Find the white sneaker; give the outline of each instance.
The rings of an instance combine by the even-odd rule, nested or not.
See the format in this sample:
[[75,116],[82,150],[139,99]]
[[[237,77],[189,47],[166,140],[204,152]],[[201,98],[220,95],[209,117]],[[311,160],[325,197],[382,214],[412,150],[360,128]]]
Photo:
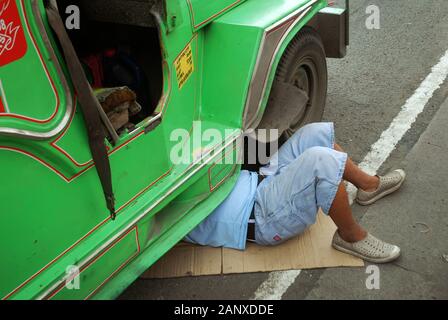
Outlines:
[[359,190],[356,199],[357,203],[363,206],[368,206],[400,189],[406,178],[406,173],[402,169],[396,170],[384,176],[380,177],[380,184],[377,190],[372,192],[367,192],[363,190]]
[[332,246],[337,250],[360,258],[366,261],[379,264],[391,262],[399,258],[401,252],[400,247],[386,243],[376,238],[370,234],[368,234],[367,238],[361,241],[355,243],[351,243],[347,242],[341,238],[338,231],[334,235]]

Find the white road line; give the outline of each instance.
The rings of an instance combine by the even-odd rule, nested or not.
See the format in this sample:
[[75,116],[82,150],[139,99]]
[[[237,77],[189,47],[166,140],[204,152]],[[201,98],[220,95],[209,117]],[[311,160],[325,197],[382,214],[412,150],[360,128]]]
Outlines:
[[[412,96],[408,99],[398,115],[392,122],[388,129],[383,132],[380,138],[371,148],[371,150],[360,165],[361,168],[370,174],[376,174],[379,169],[382,165],[389,157],[391,153],[395,150],[396,146],[401,140],[424,109],[436,90],[439,89],[448,76],[448,49],[437,64],[433,67],[431,72],[421,84]],[[356,198],[356,188],[351,184],[348,189],[351,202]]]
[[270,273],[268,278],[259,288],[255,293],[253,300],[281,300],[283,295],[288,289],[295,281],[302,271],[299,270],[291,270],[293,271],[278,272],[274,272]]
[[[371,174],[375,174],[394,150],[397,145],[408,131],[416,120],[418,116],[424,109],[436,90],[439,89],[448,76],[448,49],[438,63],[433,67],[431,72],[411,97],[406,102],[397,116],[392,122],[389,128],[383,132],[379,140],[372,146],[371,150],[360,165],[362,169]],[[259,288],[254,295],[254,300],[281,300],[283,296],[300,274],[299,270],[284,272],[274,272],[270,274],[268,278]],[[356,188],[350,184],[348,189],[351,201],[355,198],[356,192]]]

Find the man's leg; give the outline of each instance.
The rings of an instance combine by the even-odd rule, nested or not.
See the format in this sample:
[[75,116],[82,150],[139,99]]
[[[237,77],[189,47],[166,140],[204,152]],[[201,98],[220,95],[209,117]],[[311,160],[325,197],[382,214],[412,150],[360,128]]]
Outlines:
[[[341,184],[339,188],[329,213],[329,215],[335,223],[338,228],[339,235],[346,241],[352,243],[360,241],[367,237],[367,233],[355,220],[353,216],[351,207],[349,202],[349,198],[344,184]],[[379,178],[376,176],[371,176],[366,173],[356,166],[352,160],[348,157],[346,164],[344,175],[344,179],[355,185],[355,186],[364,190],[377,190],[379,183]],[[335,144],[334,149],[340,152],[345,152],[338,144]]]
[[[390,172],[384,176],[373,176],[369,175],[363,171],[356,165],[355,165],[351,159],[348,159],[344,175],[344,179],[355,185],[358,189],[358,193],[356,199],[357,203],[365,206],[370,205],[390,194],[400,189],[406,178],[406,173],[401,169]],[[338,144],[334,144],[334,149],[340,152],[344,152]]]
[[[371,191],[375,191],[379,186],[380,181],[378,176],[373,176],[369,175],[363,171],[349,158],[347,161],[346,170],[344,174],[344,179],[349,182],[356,186],[356,187],[369,192]],[[338,144],[335,144],[334,149],[340,152],[345,152]]]
[[[341,183],[330,209],[329,215],[335,223],[338,229],[334,236],[332,245],[336,249],[343,252],[357,256],[373,263],[385,263],[393,261],[400,256],[400,248],[382,241],[371,235],[356,222],[353,216],[349,201],[348,195],[344,184]],[[353,183],[359,188],[363,188],[374,191],[382,188],[382,178],[368,175],[364,172],[349,159],[347,159],[344,175],[344,179]],[[336,144],[334,149],[342,153],[342,148]]]
[[355,221],[349,204],[348,197],[344,184],[342,182],[335,197],[329,212],[329,215],[335,223],[338,229],[333,238],[332,244],[334,248],[340,251],[356,256],[373,263],[386,263],[396,260],[400,255],[400,248],[382,241],[374,237],[365,230]]
[[258,187],[255,203],[256,233],[256,242],[261,245],[276,245],[288,240],[302,233],[316,221],[319,208],[328,215],[343,178],[347,155],[333,149],[333,143],[328,147],[311,147],[277,174],[269,177]]
[[333,240],[333,245],[336,249],[362,258],[369,261],[377,263],[389,262],[396,259],[400,254],[400,248],[384,242],[367,233],[354,219],[349,203],[348,196],[343,183],[344,174],[351,165],[347,163],[347,155],[330,148],[314,147],[307,150],[287,167],[278,174],[267,179],[258,189],[255,206],[256,228],[256,242],[261,245],[275,245],[301,234],[310,226],[316,222],[317,214],[319,208],[333,219],[338,228]]
[[[339,229],[339,235],[346,241],[351,243],[363,240],[367,237],[367,232],[354,220],[348,199],[348,195],[346,190],[345,185],[341,184],[330,211],[329,214]],[[357,187],[367,192],[372,192],[378,189],[380,185],[380,177],[369,175],[363,171],[348,157],[344,174],[344,180],[349,181]],[[334,149],[340,152],[345,152],[338,144],[335,144]]]
[[342,183],[339,188],[330,210],[329,215],[335,223],[338,228],[339,235],[347,242],[354,243],[363,240],[367,237],[367,233],[355,220],[353,216],[345,186]]

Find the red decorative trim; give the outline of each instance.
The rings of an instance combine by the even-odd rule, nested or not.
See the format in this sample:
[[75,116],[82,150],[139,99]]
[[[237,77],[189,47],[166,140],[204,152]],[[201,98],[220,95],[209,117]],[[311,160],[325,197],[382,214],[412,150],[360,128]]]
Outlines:
[[0,113],[5,113],[5,108],[3,102],[3,97],[0,97]]
[[[235,168],[232,169],[229,174],[224,177],[217,185],[213,186],[212,181],[212,170],[219,164],[218,162],[226,158],[228,154],[232,153],[236,150],[236,146],[233,146],[233,148],[229,150],[218,160],[210,167],[208,171],[209,179],[209,184],[210,192],[213,192],[220,187],[235,170]],[[225,167],[224,167],[216,174],[213,176],[217,176],[227,168]]]
[[[95,166],[93,162],[90,163],[90,165],[71,177],[67,177],[61,172],[53,166],[44,160],[41,159],[37,156],[21,149],[13,147],[0,146],[0,150],[7,150],[12,151],[26,155],[41,163],[59,176],[68,183],[70,183],[77,178],[83,174],[87,171]],[[109,157],[115,153],[134,140],[143,135],[144,135],[144,130],[131,139],[127,141],[109,153]]]
[[56,139],[50,143],[50,145],[63,154],[75,165],[78,167],[83,167],[92,164],[93,160],[89,160],[89,161],[82,164],[78,163],[72,156],[61,147],[60,148],[57,144],[65,135],[69,128],[70,128],[76,113],[77,105],[77,100],[75,95],[73,104],[74,106],[72,114],[68,124],[66,127]]
[[25,23],[27,31],[33,43],[35,49],[38,54],[40,60],[45,72],[48,79],[51,85],[56,98],[56,104],[55,111],[49,119],[45,120],[40,120],[20,115],[13,114],[9,113],[9,114],[0,113],[0,117],[7,117],[19,119],[41,124],[45,124],[53,120],[56,116],[59,110],[60,106],[60,98],[58,93],[54,82],[50,75],[48,68],[43,59],[42,54],[38,47],[34,36],[30,30],[31,30],[28,19],[27,11],[24,8],[24,0],[21,0],[21,9],[23,13],[25,19]]
[[84,300],[88,300],[98,292],[107,282],[117,274],[132,260],[140,254],[141,250],[139,239],[138,227],[136,225],[136,239],[138,248],[138,252],[137,252],[127,260],[116,270],[98,286],[92,293],[87,296]]
[[21,289],[28,284],[57,261],[70,251],[81,242],[87,238],[105,224],[110,220],[110,217],[109,217],[99,224],[93,229],[83,237],[76,242],[62,253],[59,255],[40,270],[15,289],[9,294],[3,298],[2,299],[2,300],[6,300],[8,299],[14,295]]
[[[26,151],[22,150],[18,148],[12,147],[0,146],[0,150],[6,150],[15,152],[26,155],[27,156],[37,161],[48,168],[54,172],[64,180],[68,182],[72,181],[66,177],[57,169],[50,164],[36,156]],[[78,176],[85,171],[85,170],[80,172],[77,176]]]
[[227,179],[235,173],[236,167],[237,166],[234,166],[231,171],[230,171],[228,175],[227,175],[217,184],[209,191],[213,192],[223,185],[227,180]]
[[226,7],[217,13],[213,14],[213,15],[202,22],[197,24],[195,24],[195,17],[193,7],[191,1],[192,0],[187,0],[188,4],[190,9],[191,17],[192,24],[194,29],[196,29],[202,26],[207,23],[211,20],[215,18],[224,12],[241,2],[241,0],[238,0],[235,2]]
[[[80,271],[80,274],[86,270],[96,262],[119,243],[133,231],[136,230],[136,242],[137,252],[125,261],[112,275],[116,274],[118,269],[122,268],[130,261],[140,254],[141,249],[138,237],[138,227],[136,226],[124,234],[112,244],[108,247],[99,255],[93,260],[82,268]],[[66,284],[62,284],[46,299],[49,300],[55,296],[61,291],[62,291]],[[96,292],[97,292],[99,288],[103,286],[107,281],[104,281],[100,286],[95,289],[92,293],[88,295],[87,299],[92,296]],[[113,276],[109,276],[106,280],[110,279]]]
[[148,190],[158,182],[170,174],[173,168],[172,166],[166,173],[161,176],[156,180],[146,187],[131,199],[120,207],[117,211],[118,214],[120,212],[131,203],[141,196],[144,193]]

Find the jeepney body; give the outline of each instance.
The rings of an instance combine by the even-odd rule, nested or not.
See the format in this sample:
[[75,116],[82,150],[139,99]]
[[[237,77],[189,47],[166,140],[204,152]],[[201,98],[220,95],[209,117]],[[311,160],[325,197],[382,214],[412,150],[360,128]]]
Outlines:
[[[36,0],[0,0],[0,297],[7,299],[113,299],[181,240],[216,208],[230,194],[242,167],[236,162],[221,161],[226,157],[241,158],[240,150],[235,145],[245,129],[257,127],[263,114],[278,61],[289,42],[304,25],[312,25],[322,29],[329,56],[343,57],[348,36],[341,19],[329,29],[325,27],[327,14],[321,13],[328,5],[326,0],[225,0],[105,1],[112,4],[134,4],[127,14],[143,27],[147,23],[157,30],[161,77],[160,94],[151,114],[130,129],[120,132],[117,143],[106,141],[111,167],[117,214],[115,221],[110,217],[89,147],[84,120],[60,49],[48,23],[44,2]],[[187,161],[179,164],[171,161],[172,150],[182,141],[173,137],[173,132],[202,132],[212,128],[219,133],[221,140],[194,144],[192,135],[181,143],[191,150]],[[118,9],[110,12],[96,11],[96,18],[105,20],[124,12]]]

